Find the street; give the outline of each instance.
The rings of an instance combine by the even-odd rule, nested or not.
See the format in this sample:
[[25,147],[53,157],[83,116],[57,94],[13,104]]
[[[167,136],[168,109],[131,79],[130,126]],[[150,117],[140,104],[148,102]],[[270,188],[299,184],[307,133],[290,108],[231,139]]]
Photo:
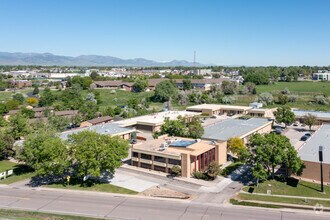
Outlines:
[[299,211],[287,211],[272,209],[267,209],[216,204],[183,200],[155,199],[146,197],[118,195],[103,193],[74,191],[60,190],[46,190],[40,189],[34,190],[30,188],[15,188],[8,186],[0,186],[0,208],[27,210],[78,215],[116,219],[155,219],[159,220],[166,219],[227,219],[231,220],[252,219],[268,220],[287,219],[297,219],[302,220],[313,219],[329,219],[330,215],[322,213],[318,214],[312,211],[307,212]]

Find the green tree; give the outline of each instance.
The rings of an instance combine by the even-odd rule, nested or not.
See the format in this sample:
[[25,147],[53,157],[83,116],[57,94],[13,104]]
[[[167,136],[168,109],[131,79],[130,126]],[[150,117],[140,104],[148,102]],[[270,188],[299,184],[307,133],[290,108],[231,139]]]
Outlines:
[[79,111],[83,116],[83,117],[85,120],[89,120],[95,118],[99,108],[97,104],[95,102],[91,101],[85,101],[81,107],[80,106]]
[[236,82],[230,81],[223,81],[221,85],[221,88],[224,94],[227,95],[232,95],[237,93],[238,89],[238,84]]
[[70,122],[70,121],[67,117],[63,117],[50,114],[52,115],[48,116],[48,123],[50,127],[59,132],[61,132],[63,131],[69,126]]
[[156,85],[155,92],[154,96],[155,100],[165,102],[163,101],[167,101],[171,98],[175,98],[177,93],[177,89],[175,85],[172,81],[168,80],[164,80]]
[[284,107],[278,107],[276,111],[274,113],[276,120],[279,123],[284,123],[286,126],[294,122],[295,120],[295,116],[293,112],[292,112],[290,107],[286,106],[282,106]]
[[32,94],[35,95],[39,94],[39,90],[38,86],[35,86],[33,91]]
[[204,133],[204,129],[201,123],[201,121],[199,117],[198,116],[194,116],[193,118],[186,123],[187,131],[188,132],[184,135],[191,138],[200,138],[202,137]]
[[121,160],[128,156],[128,152],[129,146],[128,142],[118,137],[111,137],[108,135],[103,135],[93,132],[85,130],[85,131],[80,132],[69,136],[70,154],[70,160],[72,164],[74,164],[76,176],[81,179],[85,177],[94,176],[99,177],[102,171],[107,171],[114,174],[116,168],[121,167]]
[[53,131],[47,130],[37,130],[39,131],[29,134],[24,142],[22,151],[19,156],[20,160],[22,160],[28,165],[37,171],[38,175],[62,175],[68,167],[68,158],[69,160],[67,149],[62,141]]
[[148,86],[148,80],[140,78],[137,78],[134,83],[133,85],[134,91],[138,92],[142,92],[145,91]]
[[303,164],[300,158],[295,154],[295,150],[287,137],[273,133],[261,135],[262,134],[256,134],[251,137],[249,141],[249,146],[251,149],[251,154],[248,163],[252,166],[252,170],[254,175],[261,180],[265,180],[270,174],[273,179],[275,175],[275,167],[283,165],[283,164],[292,169],[294,173],[301,174]]
[[184,118],[180,117],[179,116],[177,120],[170,120],[169,118],[165,118],[164,123],[161,127],[161,133],[163,134],[167,134],[171,136],[179,136],[183,137],[186,133],[186,126]]
[[43,92],[42,91],[39,103],[40,106],[51,106],[53,102],[54,102],[56,98],[55,97],[51,91],[49,87],[45,88]]
[[0,160],[7,159],[9,157],[13,156],[15,152],[13,149],[14,139],[11,134],[10,134],[7,132],[2,132],[1,130],[0,135]]
[[21,93],[17,93],[13,95],[13,100],[16,100],[20,103],[18,104],[23,104],[24,100],[24,97]]
[[220,165],[218,165],[216,161],[212,161],[209,165],[206,171],[207,176],[211,178],[212,180],[216,179],[219,174],[221,169],[220,170]]
[[35,114],[36,113],[32,110],[24,107],[22,109],[21,107],[20,113],[31,119],[32,118],[34,118]]
[[280,94],[278,96],[278,103],[282,105],[284,105],[288,103],[289,99],[290,98],[286,95]]
[[8,100],[5,104],[7,111],[12,110],[13,110],[17,109],[19,105],[19,101],[12,99],[10,100]]
[[190,79],[185,79],[182,81],[183,85],[183,90],[191,90],[192,88],[192,84]]
[[316,116],[313,115],[309,113],[303,117],[303,120],[306,125],[309,126],[309,130],[311,130],[312,126],[316,124],[317,123],[317,119]]
[[99,75],[95,70],[91,72],[90,77],[93,79],[91,80],[96,80]]
[[30,128],[28,122],[28,117],[24,116],[26,115],[18,114],[17,114],[10,117],[9,120],[8,130],[9,132],[15,140],[19,140],[21,137],[25,137],[30,132]]
[[264,107],[265,106],[272,104],[273,104],[274,99],[273,98],[272,94],[268,92],[263,92],[265,93],[261,93],[258,97],[256,101],[263,103]]

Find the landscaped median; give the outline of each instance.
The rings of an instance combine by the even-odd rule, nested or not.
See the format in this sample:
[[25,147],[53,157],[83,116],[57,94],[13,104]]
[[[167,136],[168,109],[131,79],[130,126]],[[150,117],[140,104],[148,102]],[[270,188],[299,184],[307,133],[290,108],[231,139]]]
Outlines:
[[330,211],[330,209],[325,207],[330,207],[330,187],[325,185],[324,189],[325,193],[320,193],[320,186],[317,184],[303,181],[299,181],[298,185],[292,186],[287,184],[287,182],[282,182],[273,180],[269,180],[262,183],[260,183],[258,187],[254,186],[253,187],[249,186],[243,188],[241,193],[240,193],[233,199],[231,201],[232,204],[237,205],[259,206],[264,207],[275,208],[288,207],[293,208],[314,209],[319,210]]

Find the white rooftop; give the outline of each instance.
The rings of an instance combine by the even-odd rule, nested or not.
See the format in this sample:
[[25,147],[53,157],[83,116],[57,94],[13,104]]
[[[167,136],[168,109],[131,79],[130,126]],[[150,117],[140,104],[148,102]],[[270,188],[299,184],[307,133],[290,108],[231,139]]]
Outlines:
[[323,153],[323,157],[324,163],[330,164],[330,124],[325,124],[320,127],[320,129],[315,132],[309,140],[307,140],[306,144],[302,146],[298,153],[302,160],[307,161],[315,162],[319,162],[318,153],[319,149],[319,145],[324,147]]
[[186,111],[164,111],[166,112],[161,112],[142,116],[126,119],[114,122],[114,123],[124,127],[135,125],[139,123],[142,124],[161,125],[167,117],[171,120],[174,120],[178,118],[178,116],[186,117],[191,117],[196,116],[201,114],[199,113],[192,112]]

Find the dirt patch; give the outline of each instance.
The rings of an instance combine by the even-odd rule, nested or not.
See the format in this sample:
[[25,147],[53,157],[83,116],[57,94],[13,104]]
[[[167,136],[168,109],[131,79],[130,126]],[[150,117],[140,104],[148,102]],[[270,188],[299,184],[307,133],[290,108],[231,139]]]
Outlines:
[[140,193],[140,195],[148,196],[153,197],[171,198],[180,199],[190,199],[191,197],[191,195],[179,192],[172,190],[160,186],[157,186],[150,188]]

